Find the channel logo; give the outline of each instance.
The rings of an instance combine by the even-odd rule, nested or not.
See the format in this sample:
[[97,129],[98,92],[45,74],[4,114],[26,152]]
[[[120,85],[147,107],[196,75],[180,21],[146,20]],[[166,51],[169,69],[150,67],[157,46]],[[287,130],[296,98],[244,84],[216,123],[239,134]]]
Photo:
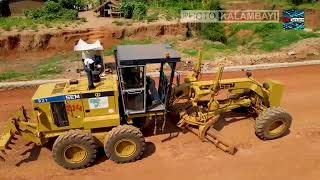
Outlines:
[[282,14],[282,23],[283,29],[290,30],[303,30],[304,28],[305,15],[304,10],[284,10]]

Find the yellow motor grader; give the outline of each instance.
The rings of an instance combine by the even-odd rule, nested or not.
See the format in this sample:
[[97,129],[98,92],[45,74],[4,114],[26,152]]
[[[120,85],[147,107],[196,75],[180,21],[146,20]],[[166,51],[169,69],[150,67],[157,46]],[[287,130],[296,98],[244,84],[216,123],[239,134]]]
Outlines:
[[[199,80],[201,69],[201,53],[197,66],[193,72],[185,78],[184,83],[180,83],[180,76],[176,71],[176,67],[181,58],[178,53],[169,46],[164,44],[151,44],[147,45],[119,45],[114,54],[117,74],[99,78],[95,83],[95,89],[88,90],[88,83],[86,79],[72,80],[68,82],[52,83],[40,85],[31,100],[32,108],[30,114],[22,107],[10,118],[0,137],[0,150],[10,149],[11,141],[17,135],[41,147],[50,141],[54,142],[52,150],[53,159],[61,166],[68,169],[76,169],[88,167],[95,161],[98,147],[103,147],[106,155],[109,159],[118,163],[125,163],[137,160],[143,155],[145,148],[145,138],[139,129],[147,126],[150,122],[154,122],[154,132],[165,127],[166,121],[170,119],[169,112],[178,112],[180,116],[179,127],[184,128],[191,126],[198,127],[201,140],[208,139],[218,147],[231,154],[235,153],[235,147],[221,139],[219,134],[213,127],[221,113],[243,107],[254,111],[257,115],[255,126],[256,135],[260,138],[265,140],[278,138],[284,135],[290,127],[292,119],[289,114],[279,107],[283,88],[283,84],[277,81],[271,80],[262,84],[256,81],[248,74],[247,77],[236,79],[221,79],[223,68],[219,69],[212,81],[203,81]],[[150,76],[147,71],[151,64],[152,67],[159,65],[158,69],[157,78]],[[227,91],[230,95],[224,99],[218,99],[217,94],[221,91]]]

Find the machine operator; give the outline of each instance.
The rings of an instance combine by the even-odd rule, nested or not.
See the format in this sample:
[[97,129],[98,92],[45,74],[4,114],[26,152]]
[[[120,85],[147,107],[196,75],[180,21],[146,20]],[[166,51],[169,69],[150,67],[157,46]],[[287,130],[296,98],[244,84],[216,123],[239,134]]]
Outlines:
[[95,88],[93,81],[94,82],[93,76],[94,66],[94,60],[93,60],[90,58],[84,58],[86,59],[82,59],[82,60],[84,64],[84,69],[87,75],[88,81],[88,89],[90,90]]

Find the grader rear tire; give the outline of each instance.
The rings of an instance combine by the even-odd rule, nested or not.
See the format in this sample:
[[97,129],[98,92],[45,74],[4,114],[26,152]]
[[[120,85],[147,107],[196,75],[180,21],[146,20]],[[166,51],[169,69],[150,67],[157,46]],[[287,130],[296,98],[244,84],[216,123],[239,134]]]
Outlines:
[[115,127],[111,130],[109,135],[104,145],[104,149],[107,157],[108,157],[113,161],[117,163],[123,163],[132,162],[137,160],[140,159],[145,149],[145,140],[143,136],[143,135],[139,129],[133,126],[129,125],[123,125]]
[[279,138],[283,136],[289,129],[291,125],[292,121],[292,116],[283,109],[279,107],[272,107],[274,108],[270,108],[263,112],[258,116],[256,120],[255,127],[256,135],[260,138],[264,140],[269,140]]
[[84,132],[80,130],[70,130],[64,134],[59,136],[56,140],[53,146],[53,157],[57,164],[67,169],[79,169],[87,167],[91,165],[96,159],[97,147],[96,143],[92,135],[89,133]]

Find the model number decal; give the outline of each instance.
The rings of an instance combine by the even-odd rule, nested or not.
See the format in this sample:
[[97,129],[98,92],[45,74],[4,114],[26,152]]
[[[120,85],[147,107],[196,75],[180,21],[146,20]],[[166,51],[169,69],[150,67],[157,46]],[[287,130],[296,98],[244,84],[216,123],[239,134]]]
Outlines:
[[78,94],[76,95],[66,95],[65,98],[67,100],[73,100],[80,99],[80,95]]
[[81,96],[79,94],[75,94],[73,95],[66,95],[56,96],[44,98],[35,99],[34,102],[36,103],[40,103],[55,102],[63,101],[68,100],[72,100],[81,99]]
[[37,99],[38,102],[36,103],[43,103],[48,102],[48,99],[44,98],[40,99]]

